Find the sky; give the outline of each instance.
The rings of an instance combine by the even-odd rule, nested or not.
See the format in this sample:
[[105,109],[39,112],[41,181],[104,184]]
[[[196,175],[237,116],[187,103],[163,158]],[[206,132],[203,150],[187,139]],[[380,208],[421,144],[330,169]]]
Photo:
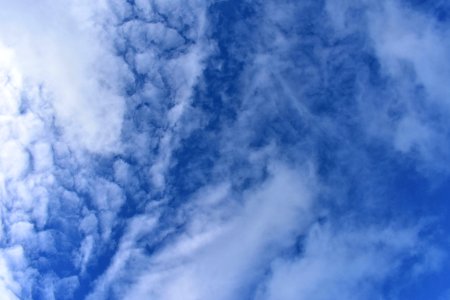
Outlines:
[[450,2],[443,0],[219,0],[0,0],[0,299],[5,300],[116,300],[335,300],[450,300],[450,60]]

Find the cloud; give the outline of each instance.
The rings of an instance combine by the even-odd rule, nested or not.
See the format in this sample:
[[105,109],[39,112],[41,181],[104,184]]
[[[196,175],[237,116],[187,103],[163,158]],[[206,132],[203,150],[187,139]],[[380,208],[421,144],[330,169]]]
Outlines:
[[[27,84],[20,71],[16,68],[12,59],[14,53],[11,49],[1,46],[2,58],[0,64],[1,90],[2,100],[0,111],[1,146],[0,163],[0,190],[2,222],[1,231],[2,288],[4,297],[11,299],[17,299],[30,298],[35,269],[30,265],[27,255],[29,250],[38,244],[36,243],[37,235],[36,229],[41,229],[47,219],[47,189],[52,183],[53,179],[48,171],[53,167],[50,160],[51,154],[35,142],[41,139],[43,146],[51,137],[45,137],[44,132],[47,126],[39,115],[30,110],[24,109],[26,100],[40,102],[32,90],[25,91]],[[41,166],[36,162],[37,158],[43,160]],[[40,170],[36,173],[31,172],[35,167]],[[31,150],[36,145],[35,151]]]
[[87,299],[105,299],[109,297],[116,297],[119,292],[123,289],[122,284],[130,280],[130,276],[135,276],[133,269],[127,271],[128,268],[140,268],[143,266],[137,265],[131,265],[129,263],[142,262],[144,256],[141,249],[134,244],[141,238],[154,231],[156,223],[155,217],[145,216],[136,216],[129,220],[129,224],[127,229],[121,239],[120,244],[108,268],[97,281],[93,290],[87,297]]
[[[422,13],[397,2],[309,1],[97,1],[34,2],[23,0],[12,3],[0,0],[0,112],[0,292],[8,299],[244,299],[368,299],[393,295],[407,283],[412,284],[443,266],[446,255],[435,242],[436,224],[423,225],[429,211],[422,213],[419,197],[427,198],[426,187],[435,177],[422,174],[447,174],[448,151],[447,90],[444,84],[448,75],[446,29]],[[410,226],[413,217],[420,225]]]
[[444,37],[447,33],[445,28],[440,27],[435,20],[427,18],[422,14],[411,9],[403,8],[395,2],[385,2],[381,9],[369,15],[369,24],[374,43],[375,48],[382,62],[390,73],[401,77],[405,71],[404,67],[412,66],[414,74],[418,83],[422,84],[425,88],[427,93],[432,101],[439,101],[445,108],[447,100],[450,96],[450,91],[445,83],[450,75],[450,71],[447,65],[442,62],[450,46]]
[[[369,1],[358,3],[351,1],[327,1],[327,11],[336,32],[341,35],[363,34],[367,35],[370,55],[376,58],[372,69],[360,70],[359,88],[360,98],[359,103],[360,123],[364,124],[369,137],[381,138],[402,154],[417,159],[419,168],[425,173],[432,173],[436,170],[448,172],[440,166],[442,161],[448,161],[447,148],[448,126],[447,122],[449,90],[444,82],[448,80],[450,72],[447,64],[442,64],[450,46],[445,38],[447,30],[435,18],[411,5],[397,1],[383,1],[376,3]],[[378,73],[378,84],[373,80],[374,76],[369,74],[374,71]]]
[[32,281],[33,270],[28,268],[28,264],[24,255],[24,249],[20,246],[13,246],[15,247],[3,248],[0,253],[0,269],[1,275],[0,288],[4,294],[5,299],[20,299],[23,297],[30,298],[31,290],[30,284]]
[[304,252],[298,258],[281,259],[274,262],[265,285],[260,291],[259,299],[329,299],[333,298],[356,299],[378,299],[382,296],[377,287],[385,278],[400,272],[401,262],[415,255],[420,244],[418,228],[396,228],[392,226],[381,227],[373,226],[366,228],[348,228],[337,230],[328,225],[323,226],[317,224],[309,231],[306,239]]
[[[126,71],[112,52],[92,16],[92,7],[86,7],[80,10],[71,2],[67,6],[45,2],[35,5],[26,1],[12,3],[2,3],[2,29],[0,33],[0,70],[2,102],[0,106],[1,146],[0,170],[2,224],[1,247],[5,257],[4,272],[7,283],[3,285],[6,295],[11,294],[20,299],[29,299],[40,296],[50,299],[57,295],[63,285],[70,299],[77,288],[76,267],[71,260],[77,250],[78,238],[75,232],[79,221],[82,198],[77,195],[83,187],[83,182],[76,174],[83,176],[92,174],[87,153],[106,154],[119,152],[124,105],[120,89],[119,78],[127,75]],[[111,226],[113,218],[124,201],[116,187],[115,200],[100,208],[112,211],[101,214],[103,225]],[[84,246],[82,269],[88,263],[88,247]],[[61,186],[68,181],[76,182],[76,186]],[[40,286],[41,282],[48,282],[46,289]],[[64,270],[57,270],[59,264]],[[104,188],[104,192],[114,189]]]
[[95,24],[85,23],[81,26],[79,22],[80,18],[72,11],[73,4],[69,2],[67,8],[62,4],[56,4],[45,1],[38,6],[26,1],[2,3],[2,29],[0,36],[3,44],[10,48],[13,53],[11,58],[22,74],[27,80],[31,80],[38,84],[44,84],[56,114],[57,124],[67,136],[66,142],[72,142],[73,146],[81,146],[85,149],[95,152],[104,151],[117,153],[120,149],[120,138],[124,108],[124,101],[117,88],[120,79],[110,77],[122,73],[118,71],[123,67],[119,62],[99,40],[96,31]]
[[187,222],[185,231],[177,238],[159,251],[147,262],[150,266],[124,294],[126,299],[138,299],[150,294],[156,299],[178,299],[182,297],[189,299],[208,299],[212,297],[219,299],[232,299],[238,297],[245,297],[249,285],[255,284],[264,271],[264,265],[285,248],[292,246],[294,236],[303,232],[311,219],[311,180],[307,174],[301,175],[285,166],[275,164],[271,173],[271,178],[261,186],[254,190],[250,190],[244,195],[243,204],[227,204],[233,201],[232,196],[224,193],[223,186],[210,190],[210,195],[203,193],[186,208],[185,217]]

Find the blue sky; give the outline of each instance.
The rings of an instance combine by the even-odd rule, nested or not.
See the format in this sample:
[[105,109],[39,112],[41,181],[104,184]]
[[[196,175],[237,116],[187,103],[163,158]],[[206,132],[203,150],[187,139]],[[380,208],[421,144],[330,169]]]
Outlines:
[[380,1],[326,0],[118,0],[0,1],[0,299],[23,299],[282,300],[375,299],[450,299],[449,225],[450,163],[450,62],[450,5],[445,1],[387,0]]

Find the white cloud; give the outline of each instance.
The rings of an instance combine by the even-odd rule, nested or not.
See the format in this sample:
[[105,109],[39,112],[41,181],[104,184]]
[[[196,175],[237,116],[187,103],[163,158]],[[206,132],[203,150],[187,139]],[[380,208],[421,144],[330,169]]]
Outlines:
[[0,272],[1,276],[0,283],[0,290],[1,294],[5,299],[6,300],[14,300],[19,299],[20,288],[19,284],[15,281],[8,266],[7,267],[7,263],[3,257],[0,257]]
[[27,170],[29,166],[29,155],[22,146],[18,143],[14,141],[9,141],[2,144],[2,151],[0,155],[0,167],[3,171],[6,178],[9,179],[19,179]]
[[417,228],[409,228],[381,227],[373,226],[366,228],[348,228],[332,229],[328,226],[315,225],[309,232],[304,244],[305,249],[297,258],[279,259],[274,262],[265,287],[261,289],[258,299],[276,299],[280,300],[301,299],[309,299],[313,300],[342,298],[347,299],[373,299],[380,297],[376,285],[387,277],[396,273],[402,261],[402,257],[407,257],[416,254],[419,241]]
[[34,171],[46,171],[52,168],[53,166],[53,155],[51,147],[48,143],[41,142],[33,145],[32,153],[33,161],[33,165]]
[[2,296],[6,300],[30,298],[31,294],[31,282],[32,270],[27,268],[28,264],[24,255],[24,249],[20,246],[13,246],[15,247],[4,248],[0,250],[0,291],[3,292]]
[[423,84],[432,101],[437,101],[448,110],[450,101],[450,89],[447,83],[450,78],[450,67],[445,62],[447,54],[450,49],[450,45],[445,37],[448,36],[448,29],[440,27],[433,21],[417,12],[401,6],[396,1],[384,1],[380,10],[375,10],[369,14],[369,27],[374,43],[375,48],[383,65],[395,76],[399,78],[403,76],[405,71],[403,68],[409,64],[412,68],[419,83]]
[[382,138],[396,150],[417,159],[418,166],[426,171],[435,170],[448,172],[447,168],[442,166],[442,161],[449,162],[447,151],[448,122],[450,91],[447,83],[450,79],[450,68],[446,62],[446,54],[450,49],[450,45],[447,40],[448,30],[430,17],[408,5],[403,5],[398,1],[364,2],[328,0],[327,3],[328,13],[338,34],[344,36],[359,32],[368,36],[368,52],[372,51],[381,67],[379,75],[386,81],[383,87],[371,87],[367,80],[367,75],[361,67],[359,83],[360,94],[358,119],[370,137]]
[[[124,101],[121,95],[123,84],[120,80],[127,76],[126,70],[105,38],[106,33],[101,30],[99,10],[107,8],[99,3],[98,7],[84,3],[70,1],[63,3],[43,1],[38,4],[27,0],[14,2],[1,1],[0,58],[0,155],[0,192],[2,221],[1,250],[5,260],[3,290],[6,298],[10,292],[20,299],[31,299],[31,289],[49,299],[55,297],[55,289],[66,289],[68,298],[77,285],[75,277],[59,278],[51,272],[34,275],[48,255],[55,255],[55,251],[68,247],[65,240],[79,224],[82,201],[74,192],[82,191],[93,195],[97,208],[105,211],[100,214],[105,237],[110,230],[117,213],[124,201],[121,189],[113,183],[108,184],[93,177],[89,153],[108,154],[121,151],[121,136],[124,108]],[[98,241],[97,228],[87,228],[82,234],[89,236],[78,254],[74,246],[74,253],[58,253],[70,263],[71,256],[80,257],[79,266],[82,271],[88,264],[94,243],[92,236]],[[70,192],[60,186],[63,182],[76,184]],[[97,188],[86,182],[91,179],[100,184]],[[39,282],[48,282],[46,288],[38,288]],[[50,222],[51,230],[43,229]],[[77,240],[69,242],[77,246]],[[20,253],[16,251],[10,249],[21,249]]]
[[[44,132],[49,129],[40,117],[45,116],[47,112],[43,110],[38,114],[33,111],[36,106],[46,102],[28,84],[20,70],[16,65],[16,60],[14,50],[4,46],[4,41],[0,39],[0,94],[2,98],[0,105],[0,178],[1,187],[0,196],[0,208],[2,219],[2,233],[1,237],[2,247],[0,251],[2,280],[1,287],[4,297],[12,299],[27,299],[31,297],[31,290],[35,272],[31,266],[27,256],[29,249],[40,246],[37,242],[38,237],[36,229],[40,229],[47,222],[47,188],[53,184],[53,178],[48,171],[51,166],[45,150],[42,146],[52,139],[51,132]],[[35,167],[39,168],[40,173],[32,173]],[[36,158],[43,159],[37,163]],[[31,104],[27,108],[27,103]]]
[[[320,138],[341,139],[341,116],[327,118],[315,115],[304,92],[318,80],[329,50],[315,49],[320,67],[301,55],[294,67],[290,55],[309,43],[319,43],[314,38],[287,33],[298,20],[297,12],[310,7],[303,3],[267,1],[255,3],[260,24],[245,42],[254,46],[246,59],[236,92],[239,99],[236,118],[217,133],[218,153],[208,178],[200,168],[182,176],[201,175],[205,177],[203,185],[185,199],[173,199],[167,177],[170,168],[177,163],[174,153],[194,129],[199,129],[207,117],[192,105],[195,87],[200,85],[208,57],[215,51],[207,17],[210,1],[135,1],[134,7],[126,1],[65,1],[61,3],[0,0],[0,172],[1,233],[0,266],[0,293],[9,299],[30,299],[31,288],[38,287],[43,298],[54,299],[62,292],[69,298],[88,275],[95,279],[89,299],[125,298],[130,299],[235,299],[257,292],[256,299],[293,299],[364,298],[376,284],[391,275],[395,266],[411,253],[423,255],[426,262],[414,269],[417,274],[438,267],[442,255],[419,243],[417,228],[377,227],[359,228],[325,225],[311,226],[322,211],[319,196],[340,194],[316,178],[314,161]],[[448,49],[443,28],[437,31],[420,16],[391,5],[382,5],[368,16],[370,33],[377,54],[403,97],[410,95],[413,85],[423,85],[429,98],[438,106],[447,107],[446,99],[450,94],[444,84],[450,72],[440,63]],[[356,122],[368,115],[377,121],[357,124],[369,131],[388,120],[382,131],[396,151],[406,154],[417,151],[428,161],[445,146],[437,142],[448,134],[442,124],[430,123],[410,98],[399,101],[407,109],[397,121],[389,119],[386,107],[353,117]],[[351,22],[346,11],[352,1],[328,1],[328,10],[341,33],[361,29]],[[59,278],[51,271],[38,274],[47,254],[74,263],[72,273]],[[97,264],[96,257],[114,249],[118,245],[104,274],[85,274],[91,264]],[[304,246],[294,258],[286,256],[304,239]],[[266,140],[260,148],[253,145],[257,134]],[[401,79],[412,69],[414,84]],[[294,140],[290,146],[283,145],[284,133]],[[390,31],[381,30],[381,21],[385,16]],[[111,240],[123,227],[125,232],[117,240]],[[351,142],[346,140],[349,145],[348,156],[354,155]],[[230,49],[233,55],[240,56],[239,49]],[[422,28],[417,32],[410,32],[413,25]],[[118,218],[134,212],[128,220]],[[224,106],[230,100],[222,93]],[[260,125],[268,129],[258,133]],[[62,248],[68,253],[54,253]],[[350,164],[360,163],[356,157]]]
[[13,244],[27,242],[28,239],[34,235],[34,225],[28,222],[24,221],[20,221],[11,225],[10,230],[10,237],[11,241]]
[[[146,151],[142,156],[151,161],[151,166],[148,166],[153,186],[163,190],[166,182],[166,173],[172,163],[172,153],[178,148],[181,137],[197,126],[197,121],[188,114],[191,107],[193,89],[198,82],[205,66],[204,62],[213,50],[207,37],[207,23],[206,16],[208,3],[201,1],[156,1],[151,3],[137,2],[135,7],[138,17],[132,20],[121,21],[131,12],[120,3],[114,3],[112,9],[118,11],[117,16],[121,24],[118,28],[115,37],[115,42],[122,51],[126,51],[125,60],[129,63],[131,68],[146,79],[143,88],[139,87],[136,93],[132,98],[136,106],[144,104],[149,108],[147,118],[152,125],[148,130],[151,134],[151,138],[146,134],[131,132],[133,143],[126,146],[135,157],[136,149],[154,149],[156,153],[150,156]],[[133,128],[127,128],[128,132]],[[139,132],[143,128],[137,128]]]
[[[157,224],[157,218],[149,215],[142,215],[140,216],[134,216],[129,222],[126,232],[122,237],[118,248],[108,268],[95,283],[95,286],[87,299],[104,299],[108,298],[108,294],[113,290],[116,296],[122,288],[123,281],[126,283],[135,276],[136,269],[138,270],[144,266],[141,264],[144,257],[141,249],[136,245],[137,240],[152,232]],[[130,266],[130,260],[136,264]]]
[[[296,236],[304,231],[312,216],[311,203],[314,192],[312,188],[313,179],[307,174],[302,175],[282,165],[274,165],[271,173],[272,178],[255,190],[249,190],[244,196],[242,205],[231,205],[226,203],[236,201],[225,194],[222,186],[213,191],[218,195],[211,195],[211,192],[197,196],[200,202],[186,212],[189,223],[185,233],[163,249],[153,258],[149,259],[150,268],[139,277],[135,284],[130,287],[125,297],[129,299],[139,299],[151,294],[155,299],[212,299],[234,299],[263,274],[265,265],[280,251],[291,246]],[[202,201],[201,196],[211,200]],[[224,202],[221,206],[220,201]]]
[[2,1],[0,42],[7,46],[13,54],[9,56],[25,78],[44,85],[48,90],[57,119],[57,123],[64,130],[68,142],[75,146],[82,145],[84,149],[96,152],[102,151],[115,152],[120,151],[120,138],[124,108],[124,101],[118,93],[116,86],[120,86],[116,77],[121,67],[118,60],[108,52],[108,45],[103,45],[103,41],[99,40],[95,27],[85,23],[80,23],[77,15],[71,12],[72,3],[56,3],[44,1],[37,5],[30,1],[18,1],[14,2]]

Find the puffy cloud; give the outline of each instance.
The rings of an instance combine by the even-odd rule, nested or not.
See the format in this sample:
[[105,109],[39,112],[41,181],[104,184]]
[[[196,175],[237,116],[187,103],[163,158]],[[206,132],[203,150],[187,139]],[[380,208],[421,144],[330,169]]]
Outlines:
[[3,248],[0,253],[0,270],[1,274],[0,289],[5,293],[3,294],[6,299],[15,299],[30,298],[31,294],[31,286],[33,269],[28,268],[28,263],[24,255],[24,249],[20,246],[13,246],[15,247]]
[[124,107],[124,102],[117,89],[119,78],[112,79],[113,74],[120,74],[120,63],[99,40],[94,24],[79,22],[81,17],[71,10],[75,3],[57,4],[44,1],[37,6],[28,1],[2,3],[2,29],[0,36],[2,43],[8,47],[12,53],[11,58],[24,77],[38,84],[44,84],[49,93],[52,105],[55,111],[58,124],[63,130],[67,136],[67,141],[76,146],[81,146],[85,149],[96,152],[101,151],[116,152],[120,150],[120,137]]
[[[76,232],[80,219],[81,200],[74,192],[82,192],[82,180],[78,180],[76,175],[80,170],[83,175],[92,174],[88,165],[89,153],[100,153],[107,154],[120,151],[120,141],[124,106],[119,81],[126,72],[119,71],[121,65],[108,44],[102,41],[101,31],[97,26],[92,6],[81,7],[72,2],[55,5],[47,1],[36,5],[25,1],[13,3],[2,3],[2,29],[0,33],[0,91],[2,98],[0,106],[1,147],[0,168],[2,231],[1,239],[3,252],[9,255],[5,260],[5,298],[9,293],[20,299],[29,299],[33,297],[58,298],[59,290],[66,290],[69,299],[78,287],[74,266],[71,261],[79,241]],[[112,226],[112,220],[122,204],[124,196],[115,184],[103,188],[100,179],[96,194],[92,193],[97,199],[97,208],[114,211],[101,214],[104,227]],[[89,258],[89,243],[84,243],[81,267],[83,270]],[[68,180],[77,183],[75,190],[69,191],[73,186],[62,187]],[[45,271],[59,264],[65,268],[61,273],[57,270]],[[50,258],[58,252],[61,262],[52,262]],[[106,196],[112,199],[107,204],[101,205]],[[46,289],[39,285],[47,281]],[[71,174],[63,178],[64,171]],[[13,257],[7,253],[19,253]]]

